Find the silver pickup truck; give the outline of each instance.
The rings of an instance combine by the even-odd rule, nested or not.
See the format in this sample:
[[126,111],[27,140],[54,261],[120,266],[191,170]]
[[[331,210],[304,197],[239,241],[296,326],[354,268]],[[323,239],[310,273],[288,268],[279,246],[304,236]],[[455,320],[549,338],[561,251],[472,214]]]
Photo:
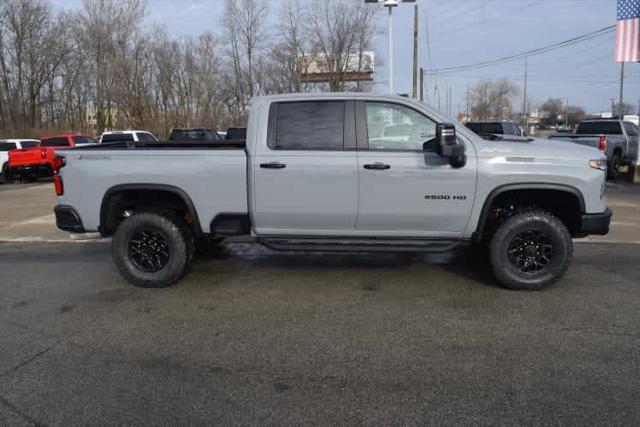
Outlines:
[[615,119],[597,119],[595,120],[585,120],[578,123],[575,133],[571,134],[562,133],[551,135],[548,139],[557,139],[598,148],[606,154],[607,160],[607,175],[609,179],[616,179],[619,174],[619,167],[624,164],[632,164],[637,161],[638,156],[639,134],[638,128],[634,123]]
[[192,258],[197,242],[207,239],[222,242],[258,242],[274,249],[325,251],[443,251],[468,242],[488,247],[495,276],[502,285],[515,289],[539,289],[553,282],[567,270],[572,253],[572,237],[607,233],[611,215],[603,197],[606,161],[599,150],[568,143],[531,139],[526,142],[486,141],[458,123],[454,124],[422,103],[403,97],[340,93],[316,95],[284,95],[254,98],[250,105],[246,143],[184,144],[108,144],[60,152],[62,166],[55,177],[58,204],[55,209],[58,228],[73,232],[98,231],[104,236],[112,236],[112,254],[119,271],[135,286],[166,287],[180,279]]

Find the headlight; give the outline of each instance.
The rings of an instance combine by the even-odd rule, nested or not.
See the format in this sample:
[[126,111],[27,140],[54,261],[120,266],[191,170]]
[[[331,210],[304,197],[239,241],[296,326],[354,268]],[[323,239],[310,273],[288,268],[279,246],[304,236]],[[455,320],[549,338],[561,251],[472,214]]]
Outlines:
[[606,159],[602,159],[590,160],[588,165],[592,168],[598,169],[604,171],[608,170],[607,169],[607,163]]

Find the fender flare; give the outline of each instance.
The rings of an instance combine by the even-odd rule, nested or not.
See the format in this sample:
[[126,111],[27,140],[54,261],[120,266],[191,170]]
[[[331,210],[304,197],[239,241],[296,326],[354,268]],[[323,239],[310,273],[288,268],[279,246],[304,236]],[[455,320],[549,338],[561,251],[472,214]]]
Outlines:
[[104,225],[106,221],[108,202],[115,194],[125,191],[140,190],[162,191],[172,193],[178,196],[185,204],[193,220],[195,235],[199,236],[203,234],[197,211],[190,197],[185,191],[178,187],[166,184],[144,183],[138,183],[134,184],[121,184],[110,187],[105,193],[102,199],[100,210],[100,224],[98,228],[101,234],[105,233]]
[[493,189],[485,199],[476,228],[472,236],[472,240],[476,242],[480,242],[483,236],[486,219],[489,213],[489,209],[497,197],[505,192],[517,190],[552,190],[565,192],[573,194],[578,200],[581,213],[585,213],[585,206],[584,197],[578,189],[569,185],[554,183],[540,183],[533,182],[527,183],[504,184]]

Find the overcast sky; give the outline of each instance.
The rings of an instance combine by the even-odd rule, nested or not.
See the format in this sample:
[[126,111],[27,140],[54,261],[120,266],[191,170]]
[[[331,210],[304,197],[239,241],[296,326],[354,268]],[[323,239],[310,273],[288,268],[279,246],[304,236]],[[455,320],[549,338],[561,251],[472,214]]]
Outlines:
[[[564,40],[616,24],[616,0],[418,0],[420,15],[420,66],[438,68],[468,64],[506,56]],[[614,34],[609,34],[601,37],[528,59],[528,95],[535,105],[550,97],[567,98],[570,104],[580,105],[590,112],[608,111],[612,97],[618,99],[620,64],[613,62]],[[196,35],[208,30],[222,35],[221,21],[225,0],[149,0],[148,23],[164,24],[173,36]],[[453,103],[452,113],[465,110],[465,92],[468,83],[472,85],[479,80],[506,77],[522,87],[524,75],[524,61],[510,63],[481,69],[437,76],[441,107],[445,109],[447,87],[451,83]],[[411,92],[411,82],[413,4],[402,4],[394,10],[395,88],[396,92]],[[388,88],[386,66],[387,47],[386,28],[387,16],[381,5],[368,5],[379,10],[376,22],[376,35],[373,41],[375,53],[382,63],[375,71],[376,91],[386,92]],[[640,101],[640,63],[626,63],[624,100],[637,106]],[[73,8],[81,6],[81,0],[53,0],[55,7]],[[270,26],[280,4],[280,0],[266,0],[271,14]],[[430,63],[427,63],[425,29],[425,16],[428,21],[430,41]],[[431,89],[429,101],[438,105]],[[519,110],[522,101],[515,100]]]

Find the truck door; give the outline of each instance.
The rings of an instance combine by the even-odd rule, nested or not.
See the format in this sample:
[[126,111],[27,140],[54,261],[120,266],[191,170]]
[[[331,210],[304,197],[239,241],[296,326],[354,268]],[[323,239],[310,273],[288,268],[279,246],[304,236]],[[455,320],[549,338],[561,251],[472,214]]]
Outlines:
[[470,216],[475,194],[476,178],[475,149],[467,142],[467,162],[463,167],[454,168],[435,152],[436,122],[412,107],[398,103],[358,101],[356,105],[359,185],[359,210],[356,229],[383,236],[412,237],[460,237]]
[[274,103],[270,106],[267,144],[258,144],[254,158],[254,221],[257,233],[265,235],[301,234],[308,235],[337,235],[354,230],[358,207],[357,186],[357,160],[355,149],[354,101],[334,100],[314,100],[310,101],[282,102]]

